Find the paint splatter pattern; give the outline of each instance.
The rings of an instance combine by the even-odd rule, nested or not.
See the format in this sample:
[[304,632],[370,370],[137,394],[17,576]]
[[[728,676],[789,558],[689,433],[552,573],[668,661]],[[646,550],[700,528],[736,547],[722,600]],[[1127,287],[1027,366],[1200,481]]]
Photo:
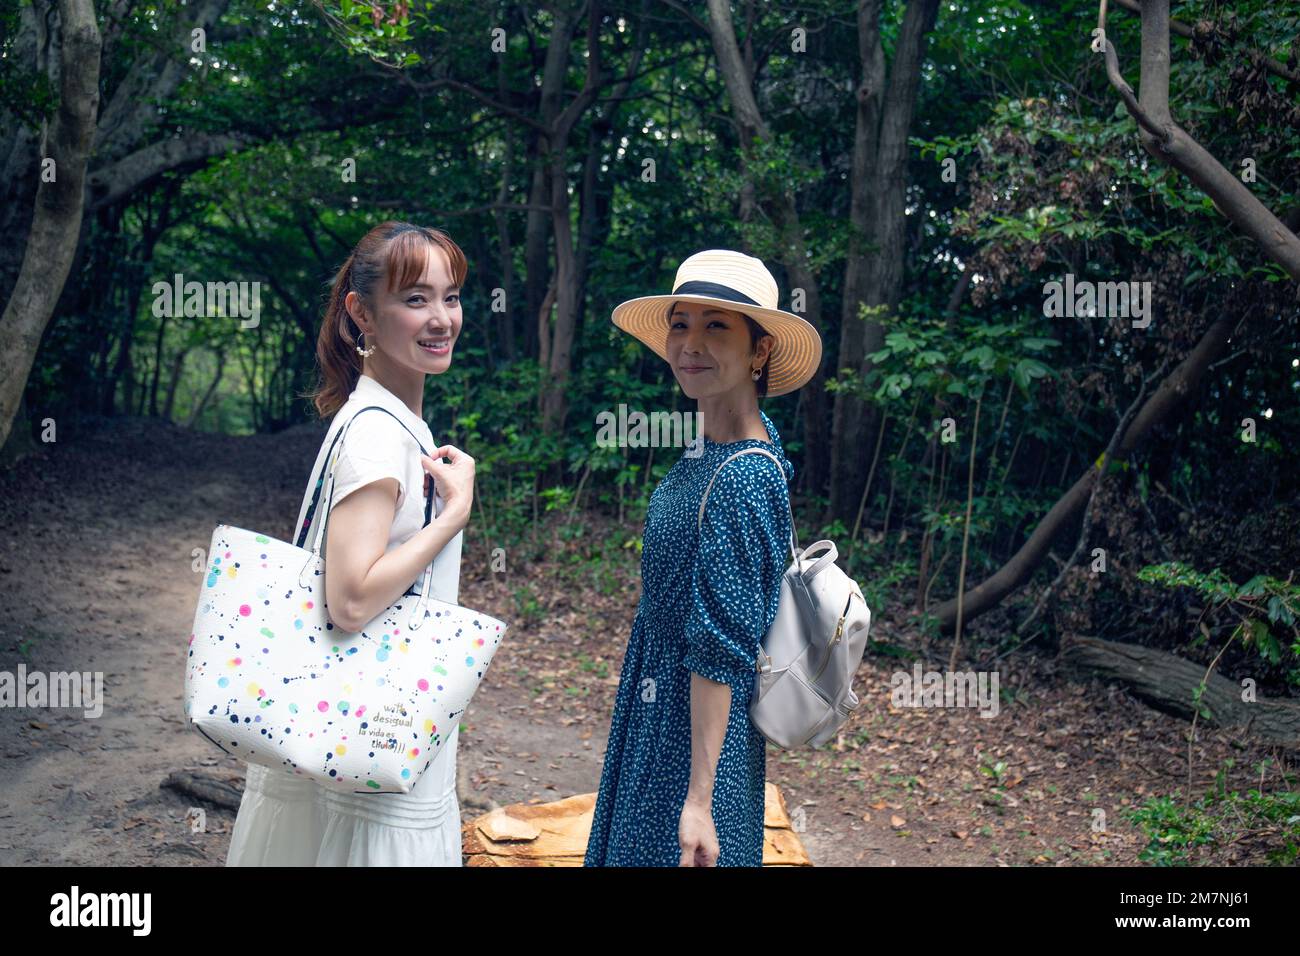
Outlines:
[[331,623],[324,601],[323,560],[302,548],[233,526],[219,525],[214,531],[187,652],[185,711],[196,729],[224,751],[256,764],[282,768],[358,792],[410,792],[461,716],[508,628],[502,621],[456,605],[429,599],[419,628],[407,627],[420,596],[405,595],[354,635]]

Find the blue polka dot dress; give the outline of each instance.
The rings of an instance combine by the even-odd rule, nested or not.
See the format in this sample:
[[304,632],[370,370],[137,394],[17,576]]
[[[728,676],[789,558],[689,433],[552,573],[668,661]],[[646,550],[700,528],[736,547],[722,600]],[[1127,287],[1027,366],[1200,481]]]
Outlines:
[[[771,442],[748,439],[724,444],[706,440],[699,458],[681,457],[651,496],[644,530],[641,568],[643,592],[625,653],[584,866],[678,866],[681,855],[677,830],[689,783],[691,746],[690,691],[692,673],[732,686],[731,706],[713,791],[712,814],[720,846],[717,866],[762,866],[766,741],[747,716],[761,641],[776,616],[781,576],[790,563],[790,523],[787,483],[794,473],[771,420],[760,412]],[[699,503],[709,481],[725,458],[749,446],[768,450],[783,463],[784,476],[767,456],[749,454],[727,463],[710,490],[702,529],[696,527]]]

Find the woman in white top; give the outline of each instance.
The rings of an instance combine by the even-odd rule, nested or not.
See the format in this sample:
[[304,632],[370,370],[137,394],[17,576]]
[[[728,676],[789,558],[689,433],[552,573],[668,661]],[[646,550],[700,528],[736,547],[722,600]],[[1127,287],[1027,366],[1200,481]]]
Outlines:
[[[335,278],[316,349],[323,380],[313,399],[322,418],[337,411],[310,475],[318,475],[338,428],[361,408],[378,404],[393,414],[370,410],[347,432],[337,459],[325,544],[325,598],[331,620],[347,631],[356,631],[406,593],[419,593],[426,573],[432,574],[430,593],[436,599],[457,604],[462,534],[473,500],[474,460],[451,445],[436,447],[421,410],[426,375],[446,372],[463,322],[459,294],[468,269],[461,249],[440,230],[388,221],[374,228],[360,241]],[[457,725],[409,793],[360,794],[328,789],[306,777],[250,763],[226,865],[372,866],[376,865],[461,865],[460,813],[456,793]],[[425,527],[426,482],[435,478],[436,516]],[[304,522],[314,488],[308,486],[299,511],[298,529]],[[326,510],[322,501],[316,509],[311,534]],[[415,438],[432,454],[421,455]]]

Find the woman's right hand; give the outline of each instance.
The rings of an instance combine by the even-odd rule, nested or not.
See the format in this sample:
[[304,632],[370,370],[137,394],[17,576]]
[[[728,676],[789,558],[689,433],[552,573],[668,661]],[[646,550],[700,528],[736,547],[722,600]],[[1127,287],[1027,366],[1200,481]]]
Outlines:
[[[444,445],[434,450],[431,456],[421,455],[421,462],[426,472],[435,482],[436,493],[443,498],[444,507],[440,516],[450,512],[462,525],[467,523],[473,499],[475,468],[475,460],[465,452],[451,445]],[[450,463],[442,462],[443,458],[448,458]]]

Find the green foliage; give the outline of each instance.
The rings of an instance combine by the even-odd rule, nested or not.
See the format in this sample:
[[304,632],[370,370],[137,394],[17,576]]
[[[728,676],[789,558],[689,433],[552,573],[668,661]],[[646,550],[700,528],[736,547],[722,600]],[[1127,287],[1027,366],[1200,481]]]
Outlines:
[[[1208,197],[1165,164],[1139,161],[1130,149],[1135,137],[1135,123],[1117,100],[1110,111],[1073,112],[1055,108],[1044,98],[1007,98],[993,102],[986,126],[962,136],[912,137],[922,157],[941,162],[950,156],[977,170],[981,183],[1002,182],[1025,197],[1010,213],[959,211],[954,224],[956,231],[967,231],[976,241],[1046,247],[1060,245],[1062,239],[1084,243],[1117,243],[1141,254],[1154,252],[1172,241],[1178,242],[1181,255],[1191,264],[1182,280],[1189,284],[1209,278],[1286,281],[1286,273],[1271,260],[1243,262],[1237,242],[1209,243],[1186,242],[1184,230],[1194,228],[1229,237],[1228,225]],[[1080,183],[1101,175],[1110,183],[1111,195],[1107,201],[1080,201]],[[1154,200],[1162,218],[1179,221],[1179,225],[1159,229],[1141,209]],[[1010,150],[1000,141],[1006,135],[1014,135],[1034,151]],[[1282,195],[1267,200],[1275,208],[1293,205],[1293,197]],[[1197,73],[1197,65],[1180,61],[1180,67]],[[1243,155],[1242,151],[1229,146],[1225,155]],[[1040,197],[1063,197],[1061,201],[1035,201]]]
[[1167,562],[1144,567],[1136,573],[1139,580],[1172,588],[1191,588],[1207,603],[1207,610],[1225,610],[1237,619],[1231,635],[1255,650],[1260,658],[1272,667],[1281,664],[1286,660],[1290,663],[1289,680],[1300,686],[1300,586],[1265,575],[1256,575],[1243,584],[1236,585],[1217,567],[1207,573],[1199,572],[1182,562]]
[[545,610],[532,587],[527,584],[522,584],[514,588],[512,594],[516,619],[524,626],[535,626],[545,619]]
[[848,564],[849,572],[859,584],[868,607],[872,610],[873,617],[878,621],[888,608],[896,603],[906,607],[911,605],[910,589],[914,589],[918,569],[915,557],[911,554],[891,555],[883,548],[874,548],[861,544],[851,552]]
[[1139,855],[1139,860],[1158,866],[1185,866],[1203,862],[1196,852],[1203,847],[1219,848],[1231,842],[1240,843],[1250,836],[1271,844],[1264,857],[1271,866],[1294,866],[1300,859],[1300,793],[1294,789],[1294,776],[1288,774],[1290,789],[1268,794],[1253,788],[1243,792],[1227,790],[1225,768],[1231,768],[1234,762],[1229,759],[1216,775],[1214,788],[1194,802],[1179,801],[1179,795],[1148,798],[1141,806],[1125,811],[1125,817],[1140,829],[1148,842]]
[[[410,47],[413,41],[410,4],[404,0],[387,5],[376,2],[361,3],[354,0],[338,0],[338,4],[316,0],[317,5],[340,41],[351,53],[365,55],[378,62],[400,68],[413,66],[421,61],[420,54]],[[437,31],[444,28],[428,18],[426,12],[434,9],[434,3],[427,1],[416,4],[422,29]]]
[[47,75],[23,70],[13,55],[13,42],[17,35],[24,0],[0,0],[0,113],[8,112],[32,132],[39,132],[42,121],[49,118],[57,106],[58,94]]
[[[910,396],[915,389],[932,400],[947,394],[970,398],[979,397],[990,382],[1009,378],[1025,397],[1029,397],[1031,382],[1055,374],[1042,357],[1062,343],[1044,333],[1043,318],[1016,314],[1004,316],[1000,322],[953,327],[943,321],[925,317],[918,311],[895,316],[885,337],[885,346],[868,356],[874,366],[857,391],[876,403],[888,403]],[[842,376],[831,390],[853,388],[853,381]],[[863,319],[871,313],[864,306]]]
[[1148,840],[1148,844],[1139,855],[1139,860],[1159,866],[1188,865],[1188,851],[1214,842],[1215,822],[1197,807],[1185,808],[1174,799],[1167,797],[1150,798],[1140,807],[1128,812],[1127,817],[1134,824],[1140,827]]

